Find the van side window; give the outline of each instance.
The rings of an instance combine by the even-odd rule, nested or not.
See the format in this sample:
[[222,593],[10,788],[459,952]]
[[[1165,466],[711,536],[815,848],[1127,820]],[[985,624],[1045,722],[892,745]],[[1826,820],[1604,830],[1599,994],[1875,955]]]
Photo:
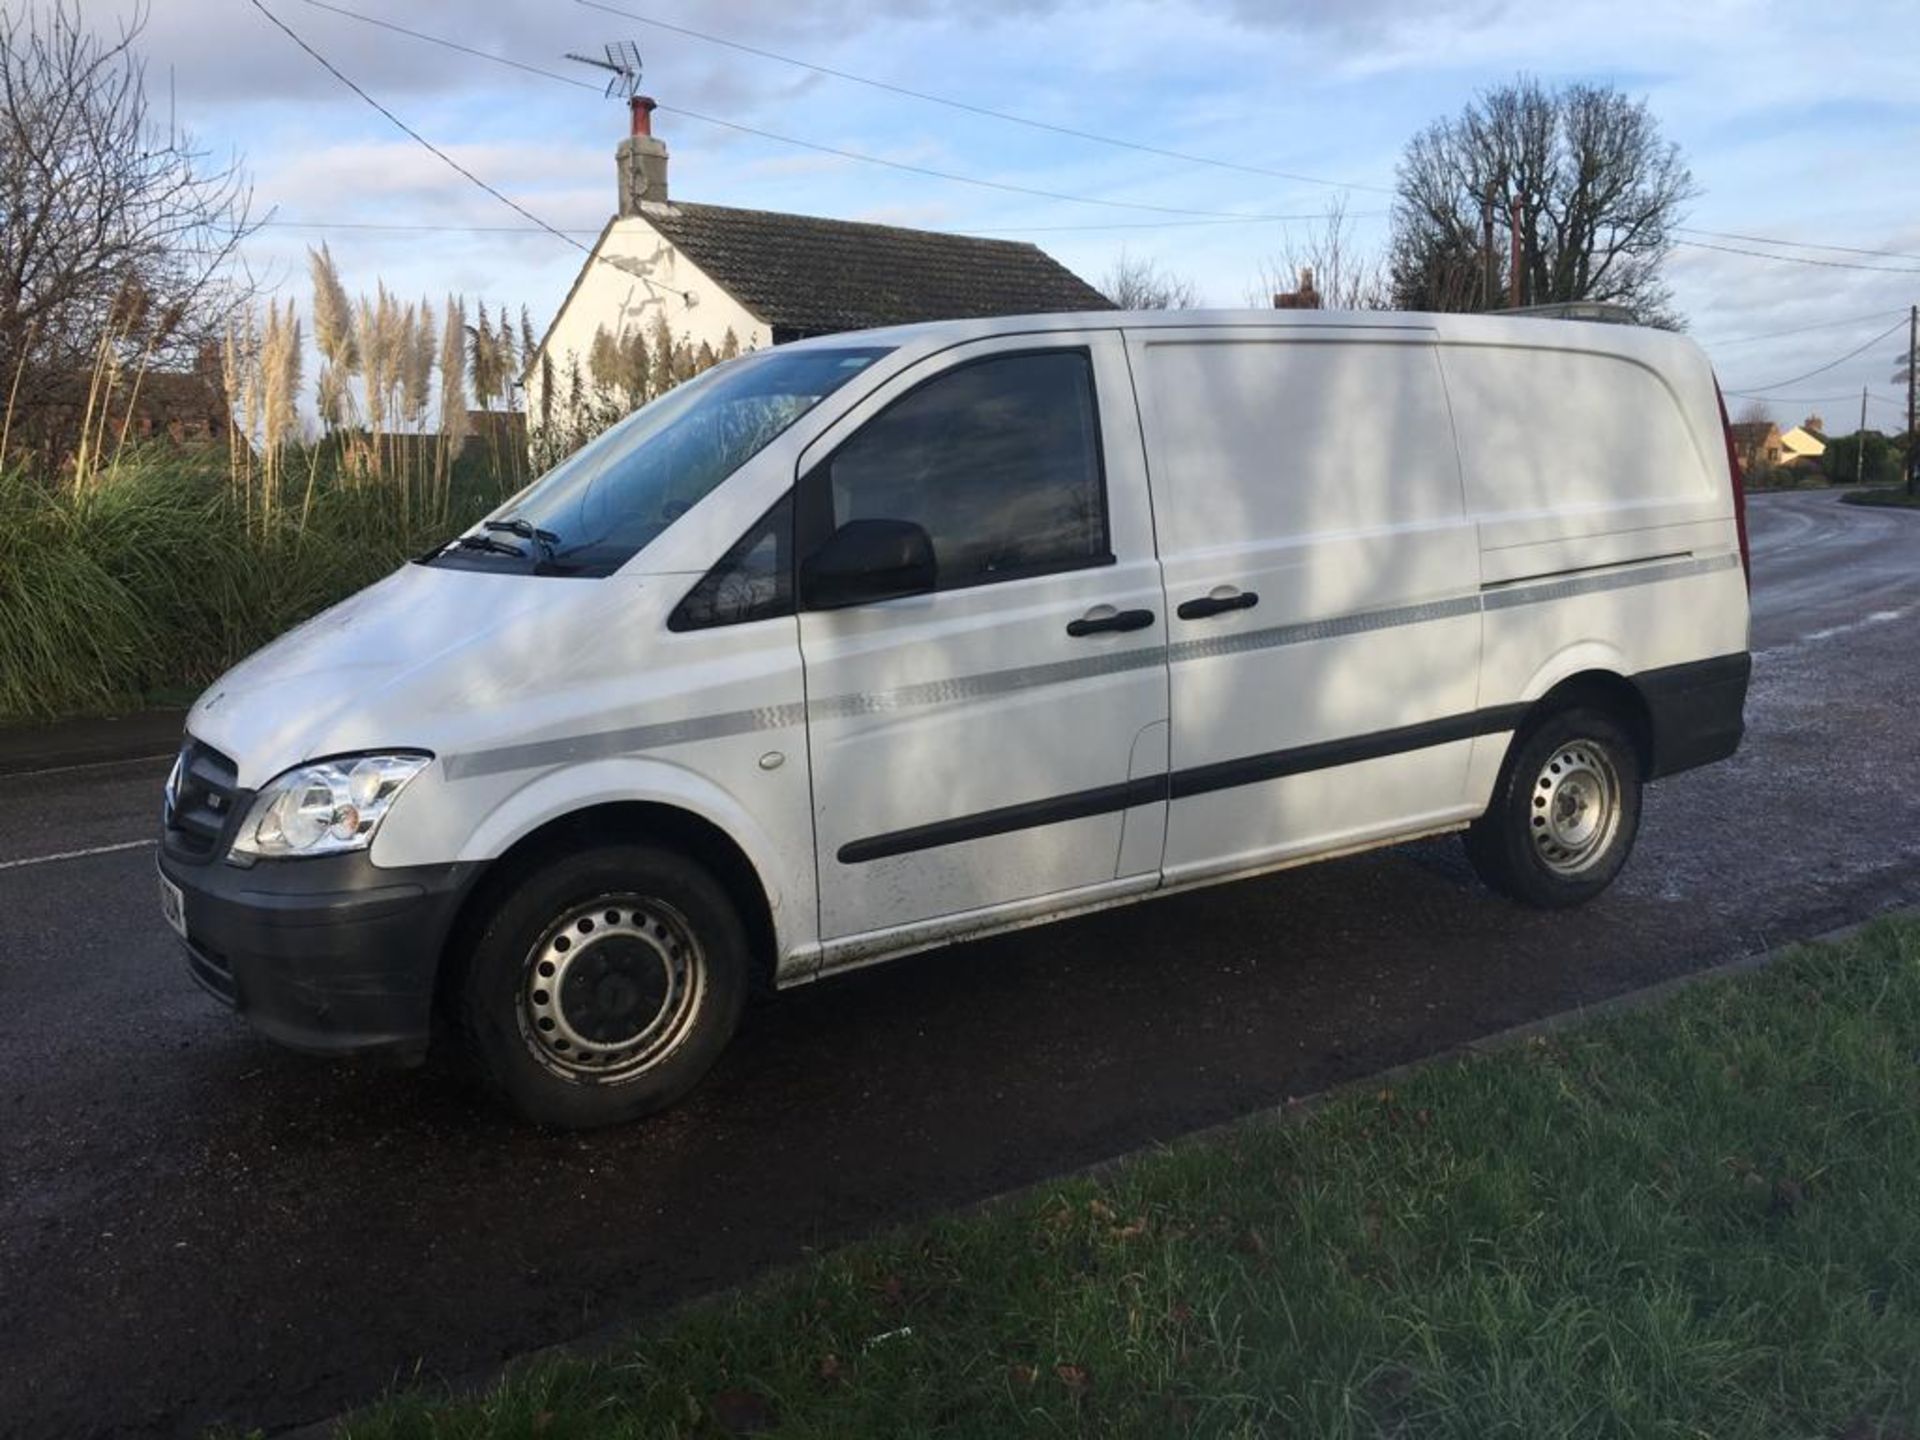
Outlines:
[[732,546],[726,554],[687,594],[669,617],[669,630],[684,631],[729,625],[793,614],[791,547],[793,506],[791,494],[781,499]]
[[859,518],[917,522],[931,537],[941,590],[1111,562],[1103,472],[1091,362],[1084,349],[1021,352],[963,364],[914,389],[869,422],[807,478],[807,540],[817,545],[842,524]]

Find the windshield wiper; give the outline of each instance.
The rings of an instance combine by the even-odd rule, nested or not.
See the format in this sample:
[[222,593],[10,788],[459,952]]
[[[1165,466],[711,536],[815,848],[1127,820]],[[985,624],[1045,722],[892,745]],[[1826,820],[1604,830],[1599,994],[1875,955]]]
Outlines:
[[526,551],[520,547],[498,540],[488,534],[471,534],[458,537],[442,550],[452,548],[507,555],[522,559],[526,558]]
[[561,537],[554,532],[534,525],[523,517],[511,516],[504,519],[483,521],[485,531],[509,533],[524,539],[531,539],[540,545],[545,559],[550,562],[557,559],[557,546]]

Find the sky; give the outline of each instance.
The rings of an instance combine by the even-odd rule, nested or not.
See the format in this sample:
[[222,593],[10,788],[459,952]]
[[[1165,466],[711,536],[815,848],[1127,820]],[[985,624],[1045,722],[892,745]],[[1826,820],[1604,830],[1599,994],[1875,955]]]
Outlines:
[[[1184,0],[1107,4],[1038,0],[607,0],[480,0],[145,0],[148,89],[207,150],[242,157],[264,225],[245,255],[255,274],[305,303],[306,246],[328,243],[349,287],[526,307],[542,329],[580,267],[582,252],[506,207],[402,133],[273,25],[263,7],[423,137],[545,223],[587,245],[615,208],[613,149],[627,129],[624,105],[599,93],[596,72],[563,57],[627,39],[639,45],[675,198],[1029,239],[1096,284],[1124,251],[1192,279],[1208,305],[1247,305],[1278,260],[1342,199],[1362,246],[1383,248],[1395,161],[1413,133],[1515,75],[1609,83],[1647,102],[1699,185],[1667,272],[1681,311],[1729,391],[1761,395],[1783,427],[1817,411],[1835,434],[1855,428],[1865,384],[1870,427],[1903,428],[1904,389],[1890,383],[1920,274],[1919,91],[1911,80],[1920,13],[1913,0],[1660,0]],[[1226,164],[1175,159],[967,112],[687,35],[674,26],[904,88]],[[423,42],[339,13],[345,8],[567,78],[563,81]],[[133,13],[135,0],[78,0],[90,23],[111,28]],[[969,184],[833,154],[810,144],[993,184]]]

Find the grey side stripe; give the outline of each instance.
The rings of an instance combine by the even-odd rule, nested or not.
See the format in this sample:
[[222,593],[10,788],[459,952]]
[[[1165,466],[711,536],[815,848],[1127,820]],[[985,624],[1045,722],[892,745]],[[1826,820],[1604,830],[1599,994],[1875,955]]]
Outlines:
[[1481,597],[1485,610],[1498,610],[1684,578],[1738,567],[1742,561],[1737,553],[1689,559],[1654,566],[1620,569],[1540,583],[1520,583],[1508,588],[1490,590]]
[[1360,612],[1324,620],[1267,628],[915,684],[884,691],[830,697],[808,705],[785,704],[500,747],[444,758],[446,776],[453,780],[616,757],[704,740],[800,725],[808,719],[841,719],[960,703],[1068,682],[1194,660],[1305,643],[1679,579],[1738,567],[1739,555],[1727,554],[1534,582],[1410,606]]
[[1469,595],[1417,605],[1362,612],[1323,620],[1179,642],[1168,647],[1168,659],[1175,662],[1311,642],[1477,613],[1480,608],[1480,596]]
[[986,698],[1070,681],[1157,667],[1165,663],[1165,647],[1151,646],[1087,657],[921,683],[871,694],[843,695],[813,703],[811,713],[814,718],[843,718]]
[[797,725],[807,719],[804,705],[785,704],[682,720],[641,725],[448,756],[443,763],[448,780],[458,780],[519,770],[610,758],[696,741]]

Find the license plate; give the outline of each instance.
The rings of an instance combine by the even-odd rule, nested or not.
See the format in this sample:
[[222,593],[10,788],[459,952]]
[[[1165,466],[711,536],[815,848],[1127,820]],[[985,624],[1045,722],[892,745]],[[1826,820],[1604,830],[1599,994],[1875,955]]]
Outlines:
[[183,940],[187,938],[187,929],[184,911],[184,901],[181,889],[161,874],[159,879],[161,909],[163,916],[169,925]]

